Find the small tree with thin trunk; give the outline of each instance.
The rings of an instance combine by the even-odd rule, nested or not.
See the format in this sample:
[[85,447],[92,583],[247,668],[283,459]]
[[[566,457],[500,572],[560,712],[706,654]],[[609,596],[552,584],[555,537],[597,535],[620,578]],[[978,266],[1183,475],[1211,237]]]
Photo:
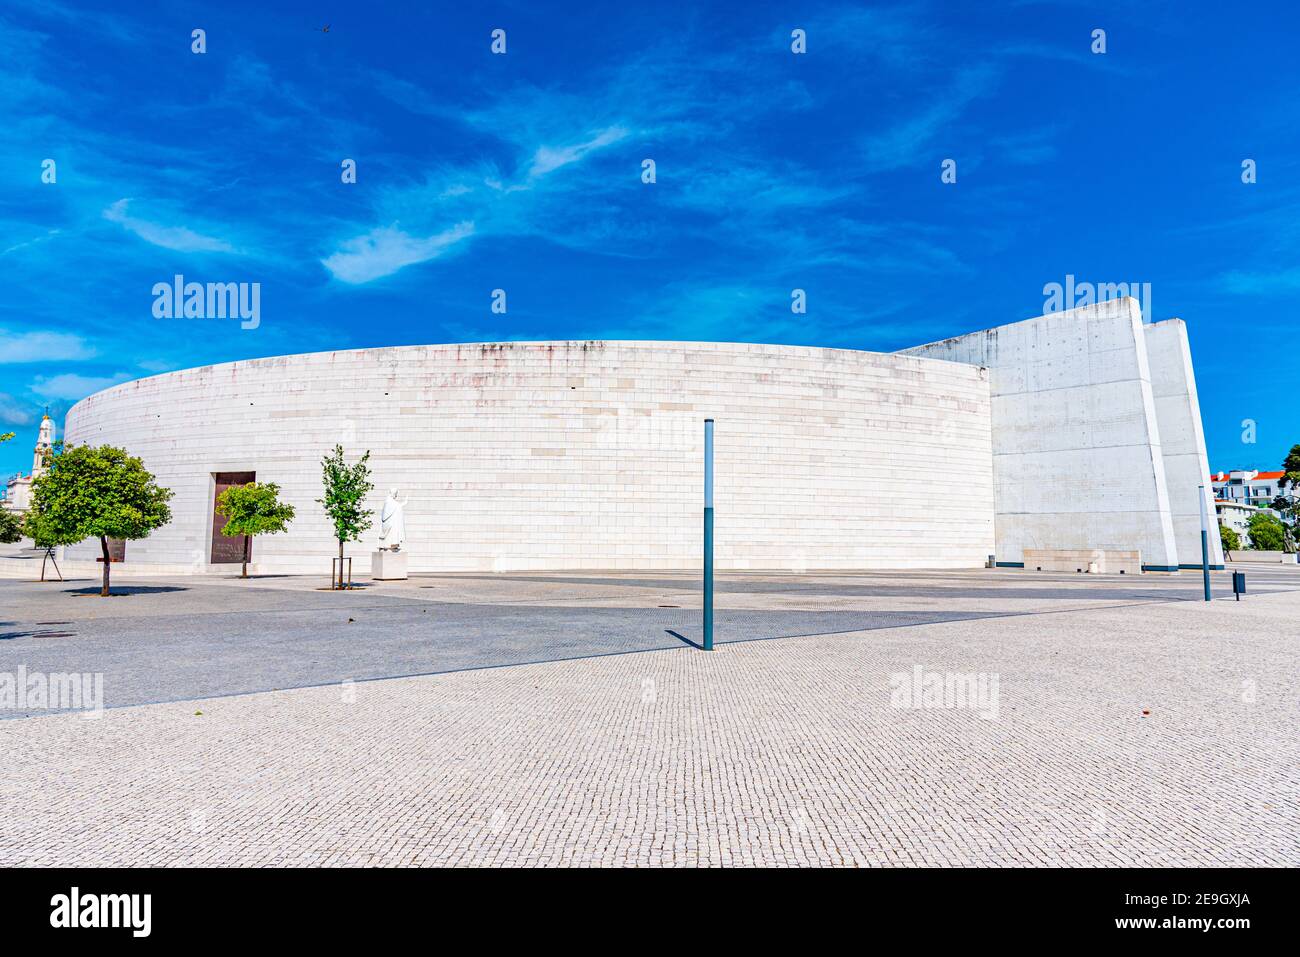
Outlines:
[[[48,562],[53,562],[56,571],[58,571],[57,561],[53,559],[53,549],[59,544],[50,528],[50,524],[36,508],[30,506],[23,518],[22,533],[32,540],[34,547],[45,550],[45,554],[42,560],[40,581],[45,581],[45,571]],[[47,469],[53,457],[61,454],[64,444],[63,440],[56,440],[51,448],[43,451],[43,464]],[[59,573],[61,582],[63,576]]]
[[227,537],[243,536],[244,541],[241,577],[247,578],[252,536],[265,533],[272,534],[285,531],[295,514],[294,506],[278,501],[279,487],[274,483],[251,483],[227,488],[218,498],[216,512],[228,519],[220,532]]
[[[19,532],[18,537],[5,537],[13,534],[13,526],[10,524],[6,524],[6,519],[12,520],[15,524],[18,520],[10,513],[5,510],[0,510],[0,543],[10,544],[18,541],[21,536],[21,532]],[[15,432],[0,433],[0,445],[14,438]]]
[[53,548],[58,544],[47,527],[49,523],[43,520],[42,515],[34,508],[29,508],[23,519],[22,528],[23,534],[32,539],[34,547],[45,550],[45,555],[42,560],[40,581],[45,581],[45,571],[47,562],[52,561],[62,580],[62,574],[58,569],[57,562],[53,557]]
[[111,559],[108,539],[133,540],[143,538],[172,519],[168,503],[173,493],[155,483],[154,476],[144,468],[142,461],[119,447],[106,446],[66,446],[47,459],[47,472],[33,481],[31,511],[35,513],[32,527],[40,530],[39,540],[50,546],[71,545],[90,537],[99,537],[104,565],[101,596],[109,596]]
[[1239,550],[1241,546],[1240,537],[1236,530],[1220,523],[1221,544],[1230,561],[1232,551]]
[[369,450],[353,466],[346,462],[342,446],[337,444],[332,453],[322,460],[324,497],[317,500],[322,505],[333,524],[339,549],[338,588],[344,588],[343,570],[344,546],[346,542],[359,540],[362,533],[371,527],[373,511],[364,507],[364,500],[373,489],[368,464]]
[[[14,515],[6,510],[0,509],[0,543],[11,544],[20,540],[22,531],[18,527],[18,521]],[[12,439],[16,433],[8,432],[0,435],[0,445]]]

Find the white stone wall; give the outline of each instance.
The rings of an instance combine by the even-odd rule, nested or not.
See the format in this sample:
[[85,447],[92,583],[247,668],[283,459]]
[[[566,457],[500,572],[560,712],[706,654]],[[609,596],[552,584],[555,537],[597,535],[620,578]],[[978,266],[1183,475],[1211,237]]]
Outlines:
[[998,562],[1022,562],[1024,549],[1139,549],[1144,565],[1170,569],[1178,564],[1160,434],[1139,306],[1134,299],[1125,298],[1052,314],[904,350],[903,354],[946,359],[988,367],[991,388]]
[[1201,504],[1203,500],[1209,528],[1208,542],[1210,565],[1222,567],[1224,558],[1215,514],[1213,489],[1208,477],[1210,472],[1186,327],[1181,319],[1172,319],[1144,326],[1143,330],[1159,427],[1171,515],[1179,564],[1201,567]]
[[[376,513],[389,486],[408,496],[407,529],[411,571],[698,568],[701,547],[702,419],[716,418],[717,560],[721,569],[979,567],[993,550],[993,481],[989,383],[983,369],[931,359],[842,350],[756,345],[662,342],[559,342],[418,346],[290,356],[205,367],[138,380],[95,394],[72,407],[66,423],[69,442],[124,445],[175,492],[172,524],[127,547],[126,563],[207,568],[213,472],[256,471],[258,481],[276,481],[299,514],[288,535],[264,536],[253,544],[256,569],[327,572],[335,546],[320,506],[320,458],[338,442],[354,457],[370,449]],[[357,575],[367,574],[378,526],[348,549]],[[898,494],[898,490],[955,487],[961,495]],[[74,558],[92,556],[85,545],[70,550]]]

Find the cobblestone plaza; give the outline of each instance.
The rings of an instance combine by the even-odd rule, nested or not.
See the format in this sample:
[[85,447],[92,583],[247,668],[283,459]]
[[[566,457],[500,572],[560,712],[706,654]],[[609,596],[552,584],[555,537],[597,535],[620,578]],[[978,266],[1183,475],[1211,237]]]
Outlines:
[[[320,592],[314,578],[179,579],[126,586],[127,595],[102,601],[83,593],[92,583],[1,580],[0,671],[103,671],[103,715],[59,713],[0,720],[6,774],[0,784],[0,864],[59,865],[1078,865],[1294,866],[1300,862],[1295,623],[1300,612],[1300,569],[1254,570],[1247,601],[1203,603],[1193,575],[1127,580],[1008,571],[728,577],[719,580],[719,646],[710,654],[692,647],[699,583],[688,575],[425,576],[351,593]],[[897,678],[915,673],[993,677],[996,710],[897,701]]]

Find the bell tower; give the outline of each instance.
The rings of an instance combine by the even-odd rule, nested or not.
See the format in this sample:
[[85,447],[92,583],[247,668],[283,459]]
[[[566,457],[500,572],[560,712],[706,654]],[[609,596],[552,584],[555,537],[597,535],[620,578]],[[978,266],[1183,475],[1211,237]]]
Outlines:
[[31,474],[32,479],[39,477],[46,472],[45,457],[47,452],[52,449],[54,438],[54,423],[48,414],[48,409],[42,419],[39,429],[37,442],[34,451],[34,456]]

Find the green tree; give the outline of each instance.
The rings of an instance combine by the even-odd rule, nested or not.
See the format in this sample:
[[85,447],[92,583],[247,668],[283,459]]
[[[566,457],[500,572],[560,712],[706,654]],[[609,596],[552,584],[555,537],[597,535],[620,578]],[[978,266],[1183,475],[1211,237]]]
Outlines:
[[0,543],[11,544],[20,541],[23,536],[21,523],[15,514],[5,509],[0,509]]
[[[6,538],[6,534],[12,534],[12,530],[7,530],[4,517],[0,517],[0,543],[10,544],[19,540],[18,538]],[[0,434],[0,445],[14,438],[15,433],[11,431],[6,433]],[[12,515],[9,516],[12,520]]]
[[1284,473],[1278,484],[1282,487],[1290,485],[1294,493],[1300,494],[1300,443],[1293,446],[1283,462],[1282,469]]
[[[23,519],[22,532],[28,537],[32,539],[35,547],[46,550],[47,554],[42,560],[40,581],[44,581],[46,562],[52,558],[52,554],[49,550],[58,545],[48,528],[49,523],[42,520],[42,516],[33,508],[29,508]],[[55,567],[57,571],[57,561]]]
[[1241,546],[1239,534],[1234,530],[1220,523],[1220,530],[1222,547],[1225,553],[1229,553],[1232,551],[1239,550]]
[[339,548],[339,563],[337,587],[344,588],[343,569],[344,548],[345,542],[359,540],[362,533],[371,527],[373,511],[364,507],[364,500],[373,489],[368,464],[369,450],[353,466],[346,462],[342,446],[337,444],[332,453],[322,460],[324,497],[317,500],[324,508],[333,525]]
[[244,545],[241,577],[246,578],[252,537],[264,533],[272,534],[286,531],[295,514],[294,506],[278,501],[279,487],[274,483],[251,483],[227,488],[218,498],[216,512],[228,519],[220,532],[227,537],[244,536]]
[[1269,507],[1289,516],[1295,522],[1300,522],[1300,445],[1294,445],[1286,457],[1282,465],[1283,475],[1279,480],[1279,489],[1284,490],[1290,485],[1290,495],[1277,495]]
[[29,508],[23,518],[22,527],[23,534],[32,539],[35,547],[41,548],[54,547],[56,543],[50,540],[51,537],[46,530],[46,523],[42,521],[42,515],[34,508]]
[[158,485],[140,460],[119,447],[105,446],[66,446],[48,459],[48,471],[33,482],[31,510],[34,515],[32,528],[40,533],[38,541],[48,546],[71,545],[90,537],[99,538],[104,563],[101,596],[110,595],[110,564],[109,539],[133,540],[143,538],[171,520],[168,503],[174,493]]
[[[1284,524],[1289,539],[1293,541],[1300,530],[1300,489],[1296,489],[1296,498],[1291,498],[1285,495],[1279,495],[1275,497],[1268,507],[1276,511],[1284,517]],[[1289,525],[1285,522],[1289,517]]]
[[1252,549],[1280,551],[1285,548],[1287,538],[1285,528],[1281,520],[1269,512],[1260,510],[1254,513],[1249,519],[1247,533]]

